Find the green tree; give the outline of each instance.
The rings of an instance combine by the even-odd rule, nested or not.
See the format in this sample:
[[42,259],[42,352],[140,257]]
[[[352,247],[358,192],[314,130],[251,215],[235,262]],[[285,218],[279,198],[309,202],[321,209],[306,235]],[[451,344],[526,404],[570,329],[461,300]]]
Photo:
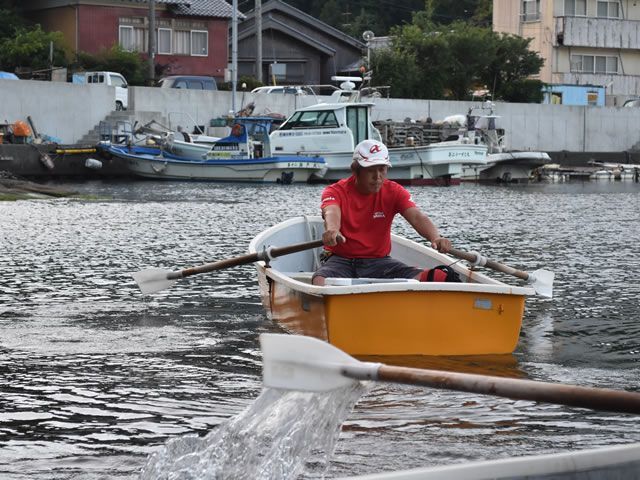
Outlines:
[[374,51],[374,81],[378,85],[388,82],[393,96],[401,95],[410,98],[447,98],[461,100],[470,98],[470,93],[479,85],[486,85],[494,94],[495,99],[525,102],[536,102],[541,100],[541,83],[526,78],[539,72],[543,62],[537,53],[528,50],[530,40],[508,35],[496,34],[489,29],[458,22],[445,26],[434,24],[428,10],[415,14],[413,24],[395,28],[392,32],[394,39],[391,51],[381,55]]
[[341,24],[342,20],[342,15],[340,7],[336,0],[329,0],[324,3],[318,17],[318,18],[324,22],[332,26],[337,27]]
[[[537,53],[529,50],[531,39],[527,39],[514,35],[492,33],[495,42],[493,58],[488,62],[487,67],[482,73],[480,82],[486,85],[493,92],[494,98],[517,102],[539,102],[542,98],[542,82],[533,80],[525,81],[528,77],[539,73],[544,61]],[[535,93],[536,84],[540,90],[539,95]]]
[[492,28],[492,0],[479,0],[474,13],[470,20],[471,23],[477,26]]
[[404,52],[396,52],[391,49],[381,49],[374,52],[371,59],[372,68],[375,73],[373,79],[374,85],[383,86],[390,86],[390,96],[401,98],[411,98],[415,92],[421,92],[420,83],[421,73],[418,68],[415,58],[412,54]]
[[136,52],[130,52],[115,44],[109,49],[105,49],[94,55],[84,52],[78,53],[76,63],[73,67],[78,70],[95,71],[112,71],[120,73],[126,78],[129,84],[134,85],[146,85],[148,80],[148,63]]
[[12,37],[16,34],[17,31],[26,28],[27,22],[12,8],[4,8],[0,6],[0,40]]
[[447,83],[448,91],[444,94],[452,99],[462,100],[469,97],[469,93],[482,78],[482,74],[495,55],[494,50],[493,34],[489,29],[475,27],[462,23],[457,23],[454,30],[442,34],[442,40],[445,45],[443,48],[448,51],[448,64],[443,66],[447,76]]
[[60,66],[65,66],[67,63],[63,46],[63,35],[59,32],[44,32],[38,24],[34,29],[29,29],[22,27],[18,28],[11,37],[6,37],[0,41],[0,63],[4,69],[14,69],[17,67],[26,67],[35,70],[46,69],[50,67],[50,44],[53,43],[53,65]]

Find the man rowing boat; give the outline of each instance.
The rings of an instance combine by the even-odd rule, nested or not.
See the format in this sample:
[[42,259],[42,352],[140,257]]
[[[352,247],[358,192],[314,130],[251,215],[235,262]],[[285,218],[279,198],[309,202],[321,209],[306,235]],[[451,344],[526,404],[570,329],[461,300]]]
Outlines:
[[326,187],[321,195],[321,206],[325,229],[322,238],[326,253],[324,262],[313,275],[313,285],[325,285],[325,279],[330,277],[341,278],[413,278],[423,281],[427,280],[428,271],[413,266],[409,266],[389,256],[391,249],[391,225],[396,214],[401,214],[421,236],[430,242],[432,247],[445,254],[451,249],[451,242],[440,235],[438,230],[429,217],[420,210],[412,200],[409,192],[399,184],[386,178],[388,169],[391,165],[387,148],[383,143],[375,140],[366,140],[356,145],[351,166],[352,175]]

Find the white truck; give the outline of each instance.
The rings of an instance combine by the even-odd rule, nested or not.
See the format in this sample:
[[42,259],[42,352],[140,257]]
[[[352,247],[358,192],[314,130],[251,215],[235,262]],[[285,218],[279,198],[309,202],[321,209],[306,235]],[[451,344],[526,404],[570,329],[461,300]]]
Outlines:
[[73,74],[72,81],[74,83],[100,84],[115,87],[115,109],[119,111],[128,109],[128,84],[124,76],[117,72],[99,71],[97,72],[85,72]]

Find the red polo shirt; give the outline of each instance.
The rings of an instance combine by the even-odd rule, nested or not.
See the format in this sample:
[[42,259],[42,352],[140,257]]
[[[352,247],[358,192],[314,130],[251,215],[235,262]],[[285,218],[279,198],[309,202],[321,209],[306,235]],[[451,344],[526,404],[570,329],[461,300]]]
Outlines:
[[347,241],[332,247],[324,247],[337,255],[349,258],[379,258],[389,255],[391,248],[391,227],[393,219],[397,213],[402,213],[408,208],[416,206],[407,190],[397,183],[390,180],[385,180],[380,191],[374,194],[362,194],[356,188],[354,175],[325,187],[321,197],[321,208],[331,205],[338,205],[341,210],[341,225],[340,230]]

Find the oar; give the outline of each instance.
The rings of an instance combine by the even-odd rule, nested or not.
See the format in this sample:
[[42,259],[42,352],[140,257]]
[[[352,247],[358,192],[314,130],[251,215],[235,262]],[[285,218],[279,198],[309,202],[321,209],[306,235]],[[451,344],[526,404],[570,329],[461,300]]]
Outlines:
[[486,258],[476,252],[467,252],[451,248],[449,253],[458,258],[466,260],[474,266],[484,266],[519,278],[529,283],[533,287],[537,294],[548,298],[552,298],[553,288],[554,273],[548,270],[540,269],[530,273],[522,271]]
[[169,287],[178,280],[189,276],[209,272],[260,261],[268,261],[274,258],[302,251],[319,247],[323,245],[322,239],[283,247],[272,247],[266,248],[260,252],[240,256],[177,271],[169,271],[157,268],[146,269],[132,274],[143,294],[147,294],[159,291]]
[[383,364],[358,361],[335,347],[318,339],[299,335],[261,334],[260,340],[263,357],[263,382],[266,387],[304,391],[328,391],[348,385],[359,380],[371,380],[422,386],[497,396],[521,400],[526,400],[600,410],[629,413],[640,413],[640,393],[600,388],[596,388],[481,375],[391,366]]

